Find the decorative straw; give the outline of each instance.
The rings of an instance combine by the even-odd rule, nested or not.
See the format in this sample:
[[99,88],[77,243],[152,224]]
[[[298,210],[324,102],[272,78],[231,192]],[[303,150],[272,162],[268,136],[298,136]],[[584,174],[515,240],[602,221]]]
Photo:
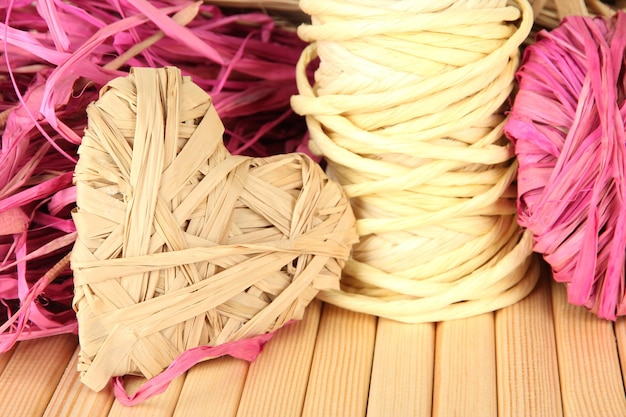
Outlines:
[[[135,374],[153,378],[174,362],[184,361],[188,366],[219,354],[252,359],[257,354],[247,355],[248,345],[235,344],[225,351],[210,348],[274,331],[290,321],[301,319],[305,308],[321,289],[338,288],[341,270],[356,238],[355,219],[341,188],[326,177],[321,168],[306,155],[296,153],[257,158],[230,155],[222,142],[223,127],[209,96],[174,67],[162,69],[134,68],[128,77],[115,79],[103,88],[99,100],[88,108],[89,122],[81,145],[75,175],[78,208],[73,214],[79,236],[71,254],[75,288],[74,306],[79,322],[81,380],[92,389],[101,390],[113,376]],[[150,381],[142,392],[154,392]],[[160,387],[170,381],[166,378],[155,383]],[[202,346],[206,347],[188,354],[183,352]]]
[[555,280],[567,283],[569,302],[585,306],[601,317],[614,320],[616,316],[626,314],[624,275],[626,248],[626,185],[623,177],[626,167],[626,109],[624,76],[626,51],[626,14],[620,11],[612,18],[568,17],[556,30],[540,32],[535,43],[526,49],[522,66],[518,72],[519,88],[505,132],[515,143],[520,166],[518,207],[520,224],[532,232],[535,242],[534,247],[552,267]]
[[[532,27],[532,9],[528,1],[434,1],[302,0],[299,5],[312,16],[312,24],[299,27],[298,34],[312,44],[304,51],[297,68],[299,95],[291,99],[297,113],[305,115],[311,134],[311,149],[328,161],[328,174],[343,186],[354,208],[360,241],[345,269],[340,291],[323,292],[319,297],[327,302],[350,309],[406,322],[438,321],[474,315],[510,305],[528,294],[538,278],[538,266],[531,258],[532,235],[520,232],[516,221],[514,181],[517,167],[512,147],[503,135],[505,103],[512,89],[519,58],[519,47]],[[319,55],[320,62],[313,87],[306,76],[306,67]]]
[[[613,1],[611,6],[599,0],[535,0],[531,1],[534,12],[534,26],[530,36],[526,40],[526,44],[532,44],[538,32],[545,29],[551,30],[557,27],[564,18],[571,15],[594,16],[603,16],[607,17],[613,15],[615,6]],[[624,6],[622,1],[622,7]]]
[[75,191],[71,183],[77,156],[76,151],[86,124],[86,106],[98,97],[98,89],[114,77],[127,75],[129,66],[144,67],[175,65],[213,96],[216,109],[226,125],[226,144],[231,152],[258,155],[283,153],[305,148],[307,126],[289,107],[289,97],[297,92],[293,67],[306,43],[298,39],[293,26],[281,26],[266,14],[257,12],[227,14],[215,6],[190,1],[158,0],[123,0],[112,2],[89,0],[60,1],[46,0],[33,1],[13,0],[0,5],[0,129],[2,136],[0,156],[0,352],[8,350],[16,340],[76,331],[76,318],[71,306],[73,291],[72,276],[66,257],[75,239],[75,227],[69,215],[75,203]]

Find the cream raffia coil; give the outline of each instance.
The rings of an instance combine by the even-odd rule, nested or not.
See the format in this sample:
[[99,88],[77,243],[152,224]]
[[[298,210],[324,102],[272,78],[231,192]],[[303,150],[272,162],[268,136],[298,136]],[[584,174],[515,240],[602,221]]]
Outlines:
[[[344,187],[354,209],[360,240],[345,268],[340,290],[323,291],[320,299],[349,309],[405,322],[429,322],[465,317],[502,308],[528,295],[538,278],[539,268],[532,255],[532,237],[517,226],[514,183],[517,167],[512,146],[503,136],[506,106],[519,62],[519,48],[531,29],[533,11],[527,0],[495,1],[300,0],[300,7],[311,16],[312,24],[300,26],[297,33],[310,44],[303,53],[297,67],[298,96],[292,97],[292,108],[306,117],[311,136],[311,150],[327,160],[327,173]],[[305,70],[318,57],[319,63],[312,86]]]
[[301,153],[259,158],[230,155],[222,143],[223,127],[207,94],[175,68],[153,69],[135,68],[128,77],[115,79],[102,89],[100,98],[88,107],[88,122],[75,171],[78,207],[73,215],[79,235],[71,256],[75,288],[74,307],[78,314],[80,346],[79,369],[83,383],[99,391],[113,376],[135,374],[153,378],[182,353],[197,346],[213,346],[266,333],[302,316],[304,309],[320,289],[339,288],[339,275],[357,237],[354,224],[355,218],[341,187],[327,178],[320,166]]

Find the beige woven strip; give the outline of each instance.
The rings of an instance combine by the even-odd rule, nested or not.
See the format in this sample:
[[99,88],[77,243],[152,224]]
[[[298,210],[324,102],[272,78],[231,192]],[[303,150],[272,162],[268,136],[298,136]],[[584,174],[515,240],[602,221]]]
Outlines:
[[[562,18],[571,15],[588,15],[611,16],[620,8],[624,8],[624,3],[616,2],[612,2],[611,6],[599,0],[535,0],[531,2],[534,12],[536,30],[545,29],[550,30],[556,28],[560,23]],[[527,41],[532,41],[534,37],[530,37]]]
[[[303,53],[296,69],[299,95],[292,98],[292,107],[305,116],[311,133],[311,150],[327,159],[329,175],[343,185],[355,211],[360,241],[346,267],[341,289],[322,292],[320,299],[346,308],[406,322],[438,321],[475,315],[512,304],[527,295],[537,281],[538,269],[531,258],[532,240],[529,234],[522,234],[517,226],[514,182],[517,166],[511,144],[503,137],[506,103],[513,87],[515,71],[519,63],[519,47],[528,35],[533,24],[533,10],[528,1],[484,0],[447,1],[301,0],[300,7],[312,16],[312,24],[299,27],[300,36],[311,43]],[[306,75],[307,66],[317,57],[321,60],[312,86]]]
[[185,350],[202,345],[215,345],[272,331],[293,319],[301,319],[305,307],[320,289],[337,288],[340,272],[356,238],[353,214],[341,188],[327,178],[318,165],[301,153],[254,159],[229,155],[222,142],[223,127],[206,93],[175,69],[134,69],[128,78],[115,79],[102,90],[100,99],[88,108],[89,123],[79,152],[80,156],[75,173],[78,209],[73,213],[79,235],[71,257],[75,278],[75,306],[79,323],[81,351],[78,365],[83,383],[99,391],[111,377],[131,373],[151,377],[159,373]]
[[587,7],[584,0],[555,0],[556,7],[558,15],[561,20],[567,16],[576,15],[580,15],[584,16],[588,15]]

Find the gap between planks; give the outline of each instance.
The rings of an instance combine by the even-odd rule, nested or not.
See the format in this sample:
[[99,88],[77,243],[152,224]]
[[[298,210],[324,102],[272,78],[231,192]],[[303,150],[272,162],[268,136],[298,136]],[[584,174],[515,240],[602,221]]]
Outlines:
[[324,304],[311,367],[309,381],[302,414],[303,417],[364,417],[366,412],[372,362],[376,333],[376,317],[345,310],[332,305]]
[[567,297],[565,285],[553,282],[552,287],[555,332],[564,415],[568,417],[621,417],[626,416],[626,400],[613,324],[609,321],[600,319],[582,307],[578,307],[567,303]]
[[494,313],[487,313],[473,317],[437,323],[436,331],[433,401],[433,417],[466,416],[496,417],[497,413],[497,404]]
[[104,391],[97,393],[88,388],[80,381],[77,369],[79,348],[77,347],[67,366],[63,375],[45,411],[44,417],[81,417],[85,416],[94,417],[107,417],[113,401],[113,396],[110,384]]
[[[170,417],[201,415],[205,417],[216,416],[225,417],[238,415],[278,415],[283,416],[300,415],[307,384],[308,374],[320,316],[321,306],[319,301],[314,301],[307,309],[304,319],[278,332],[267,344],[263,352],[250,368],[247,362],[229,357],[214,359],[195,366],[185,376],[175,379],[165,393],[131,408],[123,406],[115,401],[110,388],[98,393],[91,391],[80,382],[76,371],[77,349],[71,359],[43,417],[59,416],[68,417],[90,416],[97,417],[137,417],[141,416]],[[136,390],[146,379],[127,376],[125,384],[129,392]],[[260,397],[266,397],[263,404]],[[284,366],[275,366],[280,362]]]
[[314,349],[316,342],[322,307],[318,300],[314,300],[307,308],[302,321],[281,329],[265,347],[263,352],[256,361],[251,364],[238,408],[237,417],[297,417],[301,416],[309,378]]
[[320,316],[321,306],[319,301],[314,301],[307,309],[303,320],[280,330],[265,346],[261,355],[250,365],[246,362],[227,357],[209,361],[192,368],[188,373],[173,417],[181,417],[201,415],[205,417],[217,416],[224,417],[245,416],[276,416],[287,417],[300,415],[307,384],[311,360]]
[[2,373],[0,380],[0,416],[41,417],[45,410],[60,380],[77,345],[77,337],[73,335],[62,335],[51,337],[20,342],[15,348]]
[[434,323],[414,324],[407,324],[381,318],[378,322],[371,377],[367,417],[399,416],[430,417],[432,406],[434,362],[435,348],[435,327]]
[[[280,331],[266,346],[264,353],[249,368],[247,363],[229,358],[208,361],[196,367],[173,383],[165,394],[136,407],[128,408],[115,403],[110,392],[95,394],[83,387],[76,371],[76,337],[68,335],[22,342],[12,351],[0,356],[0,369],[5,366],[0,383],[5,398],[0,398],[0,415],[18,415],[28,417],[76,416],[89,415],[100,417],[178,416],[195,415],[193,402],[204,400],[203,415],[248,416],[280,415],[329,416],[436,415],[520,416],[525,415],[559,416],[626,416],[626,402],[618,352],[626,353],[626,323],[621,319],[615,324],[599,319],[582,308],[567,304],[564,286],[553,282],[545,275],[531,295],[519,303],[492,314],[436,324],[414,325],[407,325],[367,316],[326,305],[320,319],[320,304],[311,305],[303,321]],[[141,380],[131,378],[127,385],[131,391]]]
[[496,312],[496,356],[497,366],[498,412],[499,417],[524,417],[528,416],[563,417],[561,398],[558,365],[549,278],[544,274],[531,294],[518,303]]

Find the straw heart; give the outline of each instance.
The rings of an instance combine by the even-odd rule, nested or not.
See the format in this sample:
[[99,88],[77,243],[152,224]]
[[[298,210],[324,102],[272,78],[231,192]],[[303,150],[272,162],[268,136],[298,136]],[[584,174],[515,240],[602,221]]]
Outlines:
[[259,158],[230,155],[222,141],[223,127],[209,96],[174,67],[158,69],[134,68],[128,77],[115,79],[101,90],[99,100],[88,107],[88,125],[81,145],[75,173],[78,206],[73,215],[79,237],[71,254],[75,288],[74,307],[77,312],[81,350],[79,364],[82,381],[93,390],[101,390],[113,376],[136,374],[152,379],[187,351],[198,356],[185,358],[185,364],[224,354],[251,359],[258,355],[259,340],[255,339],[252,353],[242,340],[269,333],[302,316],[304,309],[320,289],[337,288],[341,270],[356,239],[355,219],[341,188],[327,178],[320,167],[303,154],[288,154]]
[[302,150],[306,153],[308,138],[306,125],[289,107],[289,98],[297,91],[293,68],[305,44],[296,35],[293,23],[271,13],[252,9],[219,8],[213,4],[188,0],[122,0],[111,2],[96,0],[51,1],[50,0],[0,2],[0,41],[3,57],[0,61],[0,258],[0,353],[9,351],[18,340],[77,332],[76,316],[72,310],[73,282],[68,255],[74,242],[75,229],[70,214],[76,200],[72,179],[79,144],[87,122],[85,115],[87,105],[98,98],[98,90],[114,77],[127,75],[129,67],[175,66],[211,95],[215,107],[225,127],[224,144],[234,154],[265,156]]

